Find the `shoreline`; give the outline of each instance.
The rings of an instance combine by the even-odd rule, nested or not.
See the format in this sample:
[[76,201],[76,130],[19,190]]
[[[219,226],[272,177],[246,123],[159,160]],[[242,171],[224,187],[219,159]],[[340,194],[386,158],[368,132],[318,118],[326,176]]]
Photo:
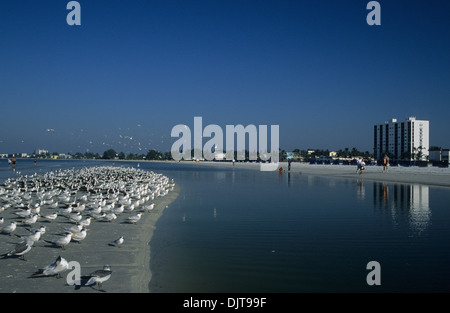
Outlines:
[[[410,184],[420,184],[439,187],[450,187],[450,169],[446,168],[428,167],[424,168],[418,167],[403,167],[399,166],[393,167],[391,165],[385,173],[382,166],[366,166],[363,174],[359,175],[356,171],[356,166],[352,165],[322,165],[292,162],[290,173],[296,173],[308,175],[351,179],[360,180],[367,180],[383,182]],[[211,166],[227,168],[231,168],[253,170],[260,170],[260,163],[254,163],[236,162],[234,166],[231,162],[200,161],[196,165],[201,166]],[[288,162],[280,162],[277,169],[274,173],[279,173],[279,168],[283,168],[283,173],[288,173]]]
[[[25,256],[26,261],[22,260],[17,257],[0,258],[0,276],[2,280],[0,287],[0,293],[93,293],[100,292],[96,286],[90,287],[83,286],[79,287],[67,285],[66,278],[71,271],[71,269],[61,274],[62,278],[38,276],[30,277],[36,271],[54,262],[59,255],[69,261],[78,261],[81,268],[81,276],[89,274],[107,264],[111,266],[112,274],[111,278],[103,284],[103,289],[110,293],[150,293],[149,286],[152,275],[150,266],[151,250],[150,242],[156,229],[156,224],[166,208],[178,197],[180,189],[179,185],[175,183],[174,189],[162,197],[156,197],[152,202],[156,203],[151,211],[146,210],[137,225],[126,223],[126,219],[130,214],[125,212],[118,215],[117,220],[110,222],[92,220],[86,238],[80,243],[71,242],[65,249],[54,247],[45,241],[57,237],[64,229],[75,225],[66,218],[58,217],[56,221],[48,222],[39,219],[33,226],[18,225],[15,234],[23,236],[29,234],[25,228],[37,228],[42,225],[48,227],[46,232]],[[5,253],[13,248],[21,239],[13,235],[0,234],[0,254]],[[0,214],[6,220],[16,220],[20,222],[22,218],[16,218],[12,210],[6,210]],[[124,236],[124,243],[120,248],[107,245],[122,235]],[[138,207],[131,213],[134,214],[142,210]],[[44,212],[49,211],[43,207]]]
[[140,229],[141,237],[147,235],[141,243],[143,246],[145,243],[145,249],[141,249],[140,257],[143,259],[137,263],[141,265],[142,277],[140,272],[138,270],[132,278],[132,287],[130,293],[150,293],[149,285],[152,278],[152,274],[150,265],[151,259],[151,241],[156,228],[156,224],[166,208],[179,196],[180,188],[178,184],[175,184],[174,190],[167,195],[163,197],[161,202],[156,204],[154,209],[151,212],[150,218],[145,220],[146,228],[141,225]]

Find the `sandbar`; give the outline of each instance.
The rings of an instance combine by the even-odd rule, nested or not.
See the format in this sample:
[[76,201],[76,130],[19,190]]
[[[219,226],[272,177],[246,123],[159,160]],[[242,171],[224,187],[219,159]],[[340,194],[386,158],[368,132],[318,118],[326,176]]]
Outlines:
[[[418,167],[414,166],[410,167],[394,166],[390,166],[387,171],[383,171],[383,167],[375,165],[367,166],[362,174],[356,173],[356,166],[352,165],[341,165],[313,164],[296,162],[292,162],[290,172],[311,175],[346,178],[350,179],[365,180],[396,183],[415,184],[419,184],[444,187],[450,187],[450,169],[438,167]],[[260,170],[260,164],[255,162],[235,162],[235,164],[228,162],[201,161],[195,164],[201,166],[213,166],[231,168],[243,169]],[[280,162],[277,170],[273,173],[279,173],[279,168],[283,169],[282,173],[288,173],[288,162]]]
[[[50,240],[58,236],[64,229],[73,225],[67,218],[59,217],[53,223],[38,220],[34,227],[48,226],[48,230],[25,256],[25,261],[15,257],[8,257],[0,259],[0,293],[97,293],[102,291],[96,287],[67,285],[66,278],[69,272],[63,273],[62,278],[31,276],[38,270],[55,261],[59,255],[69,261],[78,261],[81,267],[81,275],[88,275],[95,270],[100,269],[106,264],[110,265],[113,272],[111,278],[103,284],[104,292],[115,293],[149,293],[148,286],[152,276],[150,268],[150,242],[156,227],[156,223],[163,212],[177,197],[179,193],[179,186],[175,184],[174,189],[163,197],[156,197],[152,202],[156,203],[152,211],[145,211],[140,221],[135,224],[125,223],[126,218],[130,215],[122,212],[114,222],[92,221],[86,238],[81,243],[71,242],[65,249],[54,247],[42,239]],[[0,254],[7,252],[20,242],[20,238],[0,233]],[[124,244],[119,248],[108,244],[122,235],[124,236]],[[23,225],[18,225],[15,234],[24,235],[30,234]],[[1,215],[8,221],[15,217],[6,210]]]

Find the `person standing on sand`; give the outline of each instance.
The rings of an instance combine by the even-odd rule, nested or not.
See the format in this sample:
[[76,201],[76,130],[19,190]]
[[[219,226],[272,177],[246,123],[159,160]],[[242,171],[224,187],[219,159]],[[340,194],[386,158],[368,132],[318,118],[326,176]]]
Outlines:
[[362,174],[365,169],[365,165],[366,165],[363,159],[360,159],[360,175]]
[[387,155],[385,155],[383,161],[383,172],[386,172],[388,168],[389,164],[388,158]]
[[357,162],[357,167],[356,171],[357,173],[359,169],[360,171],[361,165],[361,161],[362,163],[361,158],[358,158],[356,162]]
[[357,169],[356,171],[357,173],[359,169],[359,171],[360,176],[363,172],[365,168],[365,164],[366,165],[363,159],[362,158],[358,158],[357,161]]

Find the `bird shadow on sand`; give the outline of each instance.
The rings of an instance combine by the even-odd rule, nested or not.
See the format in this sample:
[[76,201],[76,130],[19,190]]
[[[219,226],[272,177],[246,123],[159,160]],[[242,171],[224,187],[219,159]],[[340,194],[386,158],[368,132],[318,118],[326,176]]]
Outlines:
[[[73,287],[75,291],[79,290],[83,288],[90,288],[93,290],[100,292],[107,292],[107,291],[99,287],[95,284],[96,285],[86,285],[86,284],[92,276],[82,276],[81,275],[79,284],[71,285],[70,285],[66,283],[65,286]],[[32,273],[26,278],[31,279],[45,279],[43,278],[50,279],[58,279],[56,280],[64,279],[64,277],[60,275],[33,275],[33,273]]]
[[59,274],[51,275],[43,275],[34,273],[30,273],[30,275],[26,278],[31,279],[40,279],[44,278],[51,279],[59,279],[65,278]]
[[100,292],[108,292],[102,288],[100,288],[97,284],[91,285],[86,285],[86,284],[92,276],[81,276],[80,279],[80,284],[77,284],[73,286],[75,291],[79,290],[83,288],[90,288],[93,290]]
[[137,223],[135,222],[126,221],[122,221],[121,223],[120,221],[120,224],[125,225],[137,225]]
[[26,256],[16,255],[5,256],[7,255],[3,256],[0,256],[0,260],[5,259],[20,259],[18,260],[23,261],[27,262],[28,260],[24,257]]

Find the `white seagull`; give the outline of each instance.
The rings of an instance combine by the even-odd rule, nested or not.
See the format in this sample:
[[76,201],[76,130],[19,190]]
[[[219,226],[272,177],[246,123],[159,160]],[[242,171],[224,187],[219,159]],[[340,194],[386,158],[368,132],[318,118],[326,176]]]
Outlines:
[[2,233],[11,235],[16,229],[16,225],[21,224],[17,222],[11,222],[10,224],[2,228]]
[[77,223],[83,226],[89,226],[91,222],[91,220],[94,218],[90,217],[88,217],[86,218],[81,220]]
[[120,205],[122,206],[113,209],[113,213],[118,214],[123,213],[124,209],[124,205]]
[[55,213],[47,215],[41,216],[45,219],[51,222],[55,220],[57,218],[58,214],[58,213],[55,212]]
[[81,231],[73,233],[71,240],[76,242],[81,243],[81,241],[85,239],[87,234],[88,233],[86,232],[90,230],[83,227],[82,227]]
[[32,234],[26,236],[22,236],[15,234],[18,238],[19,236],[23,241],[36,242],[39,240],[42,234],[42,233],[39,229],[35,229]]
[[97,270],[93,272],[88,276],[89,278],[85,285],[88,286],[92,285],[97,284],[99,288],[99,290],[104,291],[102,288],[102,283],[106,281],[110,278],[112,273],[111,268],[109,265],[105,265],[102,270]]
[[142,215],[144,214],[142,213],[138,213],[138,214],[128,217],[127,220],[129,223],[133,223],[135,224],[140,220]]
[[69,233],[62,237],[56,238],[55,238],[50,241],[46,240],[43,241],[50,243],[51,243],[62,248],[63,249],[65,249],[65,246],[69,244],[72,238],[73,233]]
[[70,206],[65,209],[60,209],[59,212],[60,214],[67,215],[71,213],[72,211],[72,207]]
[[33,234],[36,231],[40,231],[42,235],[43,234],[46,232],[46,228],[49,228],[46,226],[41,226],[38,228],[30,228],[32,229],[26,228],[26,229]]
[[108,221],[111,222],[113,220],[117,219],[117,216],[113,213],[109,213],[107,214],[106,214],[103,218]]
[[79,222],[82,218],[82,216],[80,212],[76,212],[74,213],[70,213],[69,216],[69,220],[75,223]]
[[58,256],[58,258],[52,264],[48,265],[42,269],[40,269],[36,272],[31,275],[32,276],[40,275],[47,276],[52,276],[56,275],[57,279],[61,277],[60,273],[64,272],[64,271],[68,270],[68,261],[60,256]]
[[152,203],[152,204],[144,206],[144,209],[148,211],[153,210],[155,205],[155,203]]
[[69,228],[65,228],[63,229],[67,232],[76,233],[81,231],[83,227],[83,225],[78,223],[77,225],[72,226]]
[[30,216],[30,217],[23,220],[23,223],[31,226],[32,224],[36,223],[37,219],[38,219],[39,215],[34,215]]
[[124,237],[123,236],[119,237],[119,238],[115,240],[108,244],[111,246],[115,246],[120,248],[124,241]]
[[34,243],[33,241],[24,241],[16,245],[16,247],[12,250],[4,254],[0,255],[0,256],[4,257],[15,256],[19,256],[22,260],[26,260],[25,259],[24,255],[31,250],[31,248]]
[[31,215],[31,209],[29,208],[27,209],[22,209],[24,210],[14,212],[14,214],[15,214],[20,217],[25,218]]

